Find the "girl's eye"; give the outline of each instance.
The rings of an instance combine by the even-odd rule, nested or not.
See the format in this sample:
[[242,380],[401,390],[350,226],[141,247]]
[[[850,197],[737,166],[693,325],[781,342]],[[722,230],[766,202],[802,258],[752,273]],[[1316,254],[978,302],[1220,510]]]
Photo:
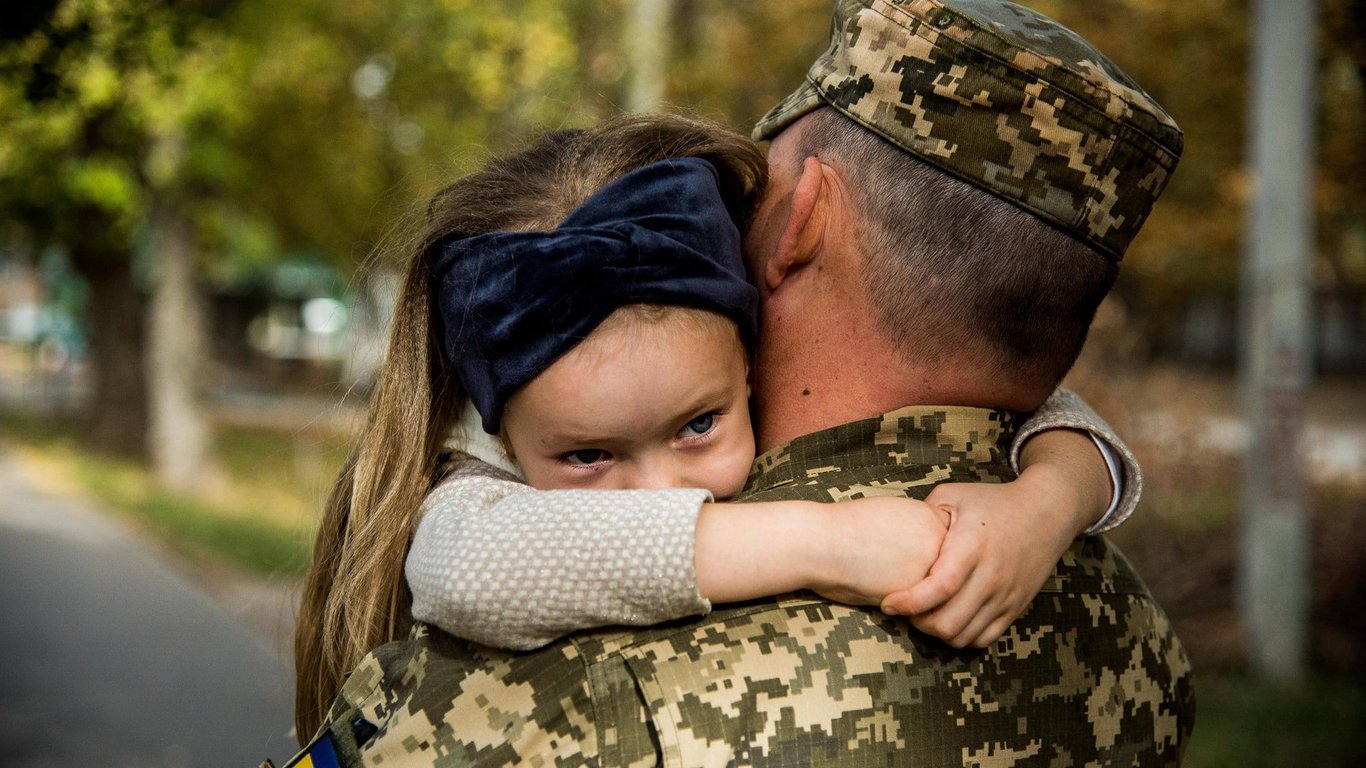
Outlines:
[[565,453],[560,458],[567,463],[575,465],[590,465],[605,461],[611,458],[610,452],[600,449],[584,449]]
[[688,422],[679,432],[680,437],[692,437],[704,435],[712,430],[715,426],[716,412],[710,412],[701,415]]

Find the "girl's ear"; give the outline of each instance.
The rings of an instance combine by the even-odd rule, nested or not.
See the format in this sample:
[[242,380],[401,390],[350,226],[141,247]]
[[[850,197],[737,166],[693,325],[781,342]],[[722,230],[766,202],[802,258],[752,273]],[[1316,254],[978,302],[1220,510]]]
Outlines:
[[828,223],[830,204],[829,195],[830,191],[826,174],[829,169],[814,157],[808,157],[803,161],[802,169],[792,194],[790,214],[773,255],[765,264],[763,279],[768,290],[773,291],[783,282],[791,271],[807,265],[818,256]]

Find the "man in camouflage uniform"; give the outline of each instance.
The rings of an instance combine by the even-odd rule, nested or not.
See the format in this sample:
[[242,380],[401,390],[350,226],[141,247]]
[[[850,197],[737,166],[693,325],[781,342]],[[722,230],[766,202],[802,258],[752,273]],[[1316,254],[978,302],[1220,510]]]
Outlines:
[[[923,497],[937,484],[950,481],[1002,482],[1014,477],[1005,456],[1021,410],[1036,408],[1071,364],[1121,256],[1175,167],[1182,139],[1172,120],[1116,67],[1074,34],[1020,6],[986,0],[840,0],[830,49],[812,66],[806,82],[756,126],[756,138],[773,139],[771,185],[746,243],[764,307],[756,386],[762,447],[743,500],[806,499],[830,502],[877,494]],[[701,619],[641,630],[586,632],[522,655],[478,647],[420,625],[409,640],[378,648],[348,679],[324,731],[328,751],[347,765],[1019,765],[1177,765],[1194,720],[1189,664],[1166,619],[1123,557],[1102,538],[1090,536],[1071,545],[1036,599],[998,642],[983,650],[958,650],[916,631],[905,621],[803,595],[730,606]],[[879,256],[904,249],[933,254],[896,274]],[[888,316],[887,307],[903,305],[910,317]]]

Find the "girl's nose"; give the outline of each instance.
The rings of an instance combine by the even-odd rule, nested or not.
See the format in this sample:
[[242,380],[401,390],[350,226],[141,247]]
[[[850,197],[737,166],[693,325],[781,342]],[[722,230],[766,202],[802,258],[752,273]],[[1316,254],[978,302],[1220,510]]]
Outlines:
[[673,457],[666,455],[651,455],[640,459],[636,462],[631,483],[634,488],[650,489],[682,487],[685,485],[682,469]]

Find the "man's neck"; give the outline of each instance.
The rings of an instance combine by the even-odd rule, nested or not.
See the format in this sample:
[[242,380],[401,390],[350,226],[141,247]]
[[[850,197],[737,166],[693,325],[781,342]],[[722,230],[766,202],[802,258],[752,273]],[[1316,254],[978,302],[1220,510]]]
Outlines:
[[760,453],[804,435],[881,414],[910,405],[979,407],[1029,412],[1037,407],[1041,399],[998,385],[991,381],[939,371],[917,369],[901,364],[889,353],[872,355],[851,355],[838,363],[795,367],[773,364],[766,369],[756,384],[757,414],[757,446]]
[[965,406],[1022,411],[1034,410],[1049,394],[1021,384],[1018,378],[987,370],[980,352],[960,349],[939,359],[905,359],[876,319],[879,311],[867,294],[862,269],[863,258],[850,245],[841,250],[836,245],[853,241],[851,232],[835,232],[819,264],[788,273],[781,285],[761,290],[761,323],[755,369],[757,445],[761,453],[796,437],[912,405]]

